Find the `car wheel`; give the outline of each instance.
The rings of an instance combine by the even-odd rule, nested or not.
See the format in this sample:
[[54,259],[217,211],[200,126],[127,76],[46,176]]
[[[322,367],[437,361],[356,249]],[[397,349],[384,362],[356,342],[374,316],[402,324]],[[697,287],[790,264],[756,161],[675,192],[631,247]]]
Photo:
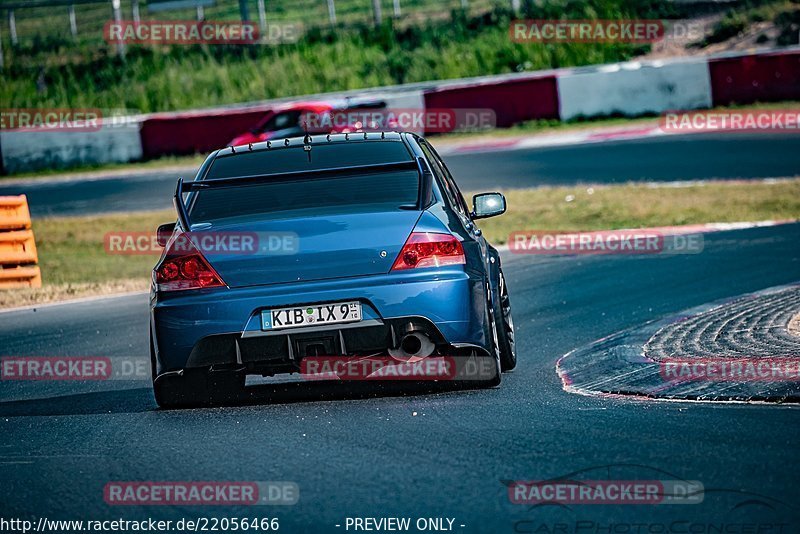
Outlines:
[[[487,387],[491,387],[499,385],[502,379],[502,371],[500,350],[498,342],[498,331],[495,319],[494,307],[490,298],[489,303],[489,322],[491,337],[491,349],[492,353],[490,357],[493,357],[494,369],[494,377],[481,383]],[[489,293],[491,296],[491,292],[489,289]]]
[[153,338],[152,331],[150,331],[149,336],[150,352],[151,374],[152,381],[155,381],[157,374],[157,364],[155,354],[155,350]]
[[243,390],[245,378],[244,373],[232,371],[219,371],[211,372],[207,369],[185,369],[178,373],[167,373],[156,378],[153,383],[155,399],[159,407],[167,409],[174,408],[183,408],[213,405],[227,403],[237,400]]
[[179,373],[166,373],[155,378],[153,382],[153,389],[156,402],[159,407],[167,409],[196,406],[202,404],[202,399],[198,391],[204,386],[205,380],[197,370],[184,370]]
[[498,294],[493,307],[495,321],[497,329],[497,342],[499,350],[501,367],[503,372],[512,370],[516,367],[517,363],[513,321],[510,302],[504,276],[500,269]]

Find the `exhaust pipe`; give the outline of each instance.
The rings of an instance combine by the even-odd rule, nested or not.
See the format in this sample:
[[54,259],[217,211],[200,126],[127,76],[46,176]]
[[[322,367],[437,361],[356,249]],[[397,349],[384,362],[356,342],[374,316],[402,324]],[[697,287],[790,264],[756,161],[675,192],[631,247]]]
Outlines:
[[393,357],[400,360],[408,362],[416,362],[432,354],[435,349],[435,345],[426,334],[419,332],[410,332],[402,337],[398,348],[394,349],[389,349],[389,354]]

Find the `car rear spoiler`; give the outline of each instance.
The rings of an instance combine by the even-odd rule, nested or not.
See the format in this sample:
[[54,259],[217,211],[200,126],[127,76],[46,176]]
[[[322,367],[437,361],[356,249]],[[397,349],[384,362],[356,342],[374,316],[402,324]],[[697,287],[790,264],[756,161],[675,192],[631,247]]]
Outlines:
[[218,188],[230,188],[284,180],[288,181],[300,177],[307,179],[317,179],[375,173],[408,170],[417,170],[420,174],[420,204],[428,194],[425,190],[425,183],[429,181],[423,179],[423,175],[428,175],[431,171],[422,165],[421,159],[397,162],[323,169],[294,171],[282,173],[261,174],[227,178],[222,178],[185,182],[179,177],[173,201],[176,209],[181,226],[187,231],[191,228],[187,208],[183,198],[183,193]]

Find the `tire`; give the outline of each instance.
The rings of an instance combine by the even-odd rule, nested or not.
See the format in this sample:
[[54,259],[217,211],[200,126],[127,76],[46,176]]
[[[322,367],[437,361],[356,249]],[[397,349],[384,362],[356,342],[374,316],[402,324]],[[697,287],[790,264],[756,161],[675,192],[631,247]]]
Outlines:
[[469,389],[478,388],[491,388],[497,386],[501,383],[501,373],[498,358],[480,353],[476,350],[472,350],[470,354],[464,354],[454,358],[456,367],[455,374],[458,387]]
[[185,369],[178,373],[167,373],[156,378],[153,382],[153,389],[156,402],[160,407],[165,409],[207,406],[230,403],[239,399],[244,386],[245,377],[244,373],[232,371],[218,371],[210,372],[206,368],[200,369]]
[[200,375],[195,369],[188,369],[178,373],[168,373],[157,377],[153,382],[153,389],[156,402],[160,408],[169,409],[184,407],[191,407],[203,405],[205,400],[205,377]]
[[151,370],[151,378],[154,383],[157,376],[157,364],[156,360],[154,342],[153,338],[152,329],[149,333],[150,358]]
[[497,330],[493,314],[490,310],[490,319],[492,334],[492,341],[494,357],[493,359],[494,367],[494,377],[482,383],[486,387],[492,387],[500,385],[502,378],[502,368],[499,349],[497,339]]
[[491,387],[498,386],[502,380],[502,371],[500,350],[499,346],[497,326],[495,320],[495,316],[491,288],[487,287],[489,299],[487,303],[488,307],[488,315],[491,338],[491,346],[490,348],[492,355],[488,357],[493,359],[494,367],[494,376],[490,379],[481,381],[481,386],[486,387]]
[[494,298],[493,310],[497,333],[497,345],[499,349],[501,369],[504,372],[513,370],[517,364],[514,327],[510,301],[503,273],[501,268],[499,275],[499,286]]

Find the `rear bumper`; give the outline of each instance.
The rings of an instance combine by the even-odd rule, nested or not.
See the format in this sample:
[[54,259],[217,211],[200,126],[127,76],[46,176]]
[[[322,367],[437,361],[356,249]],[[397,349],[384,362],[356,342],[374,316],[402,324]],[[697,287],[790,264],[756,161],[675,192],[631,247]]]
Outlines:
[[355,342],[389,344],[389,327],[405,320],[417,320],[432,326],[442,342],[455,347],[472,347],[488,350],[488,336],[485,280],[477,274],[471,274],[457,267],[322,281],[235,288],[224,288],[163,293],[151,293],[151,322],[158,373],[185,368],[237,363],[267,363],[273,358],[284,357],[293,339],[314,336],[314,329],[300,328],[265,332],[261,330],[261,310],[279,307],[357,300],[362,303],[363,322],[329,326],[337,338],[351,344]]

